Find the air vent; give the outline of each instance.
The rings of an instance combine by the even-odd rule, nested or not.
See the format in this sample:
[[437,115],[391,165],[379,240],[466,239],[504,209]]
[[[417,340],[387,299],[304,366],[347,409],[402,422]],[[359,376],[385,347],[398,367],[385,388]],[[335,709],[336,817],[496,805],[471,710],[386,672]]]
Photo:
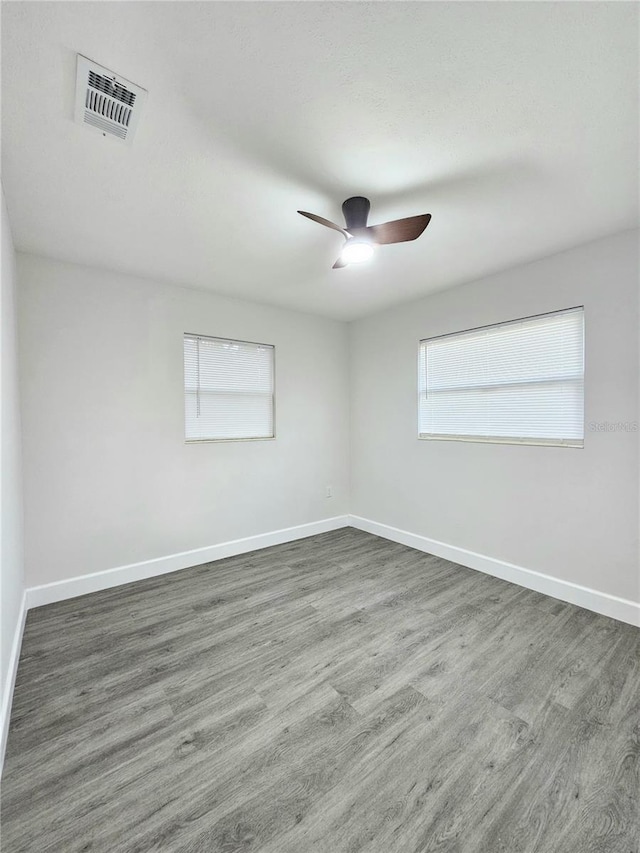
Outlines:
[[76,100],[75,105],[75,121],[97,130],[104,136],[112,136],[131,145],[137,127],[141,111],[147,94],[145,90],[78,54],[77,61]]

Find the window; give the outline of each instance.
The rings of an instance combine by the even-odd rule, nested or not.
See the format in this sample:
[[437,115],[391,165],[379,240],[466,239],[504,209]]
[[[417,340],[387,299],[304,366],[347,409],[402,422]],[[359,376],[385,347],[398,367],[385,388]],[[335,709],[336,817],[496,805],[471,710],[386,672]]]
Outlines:
[[274,437],[274,347],[269,345],[222,339],[189,334],[184,334],[185,432],[187,441],[266,439]]
[[560,445],[582,447],[584,434],[584,311],[581,307],[421,341],[419,356],[419,438],[427,438]]

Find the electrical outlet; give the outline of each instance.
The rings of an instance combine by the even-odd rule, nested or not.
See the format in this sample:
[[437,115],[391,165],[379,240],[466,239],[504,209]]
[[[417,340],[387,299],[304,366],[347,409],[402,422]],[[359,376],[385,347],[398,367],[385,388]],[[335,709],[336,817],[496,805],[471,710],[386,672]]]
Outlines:
[[333,496],[333,490],[331,486],[327,486],[326,489],[326,498],[332,498]]

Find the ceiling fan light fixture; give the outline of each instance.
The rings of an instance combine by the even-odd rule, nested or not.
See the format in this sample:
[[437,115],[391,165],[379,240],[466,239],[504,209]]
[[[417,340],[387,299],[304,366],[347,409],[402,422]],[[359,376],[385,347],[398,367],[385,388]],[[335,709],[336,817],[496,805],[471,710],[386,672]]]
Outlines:
[[374,248],[380,245],[408,242],[417,239],[424,231],[431,219],[431,214],[416,215],[371,226],[366,226],[371,202],[366,198],[361,196],[355,196],[346,200],[342,206],[345,222],[345,228],[318,215],[306,211],[298,210],[299,214],[326,227],[342,233],[346,240],[340,256],[333,265],[332,269],[340,269],[352,263],[361,263],[370,259],[374,252]]
[[374,247],[370,241],[351,238],[345,243],[340,257],[341,261],[347,264],[364,262],[372,258],[374,251]]

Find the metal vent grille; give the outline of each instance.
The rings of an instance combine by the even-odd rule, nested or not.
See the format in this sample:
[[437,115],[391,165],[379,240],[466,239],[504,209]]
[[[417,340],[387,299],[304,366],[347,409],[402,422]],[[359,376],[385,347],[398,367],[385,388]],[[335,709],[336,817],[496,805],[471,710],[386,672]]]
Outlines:
[[77,67],[76,98],[75,121],[97,130],[104,136],[112,136],[130,144],[138,124],[139,117],[146,95],[146,91],[102,67],[79,55]]
[[107,94],[113,98],[131,106],[134,104],[137,95],[115,81],[115,79],[110,79],[99,74],[92,70],[89,70],[88,80],[88,84],[91,88]]

